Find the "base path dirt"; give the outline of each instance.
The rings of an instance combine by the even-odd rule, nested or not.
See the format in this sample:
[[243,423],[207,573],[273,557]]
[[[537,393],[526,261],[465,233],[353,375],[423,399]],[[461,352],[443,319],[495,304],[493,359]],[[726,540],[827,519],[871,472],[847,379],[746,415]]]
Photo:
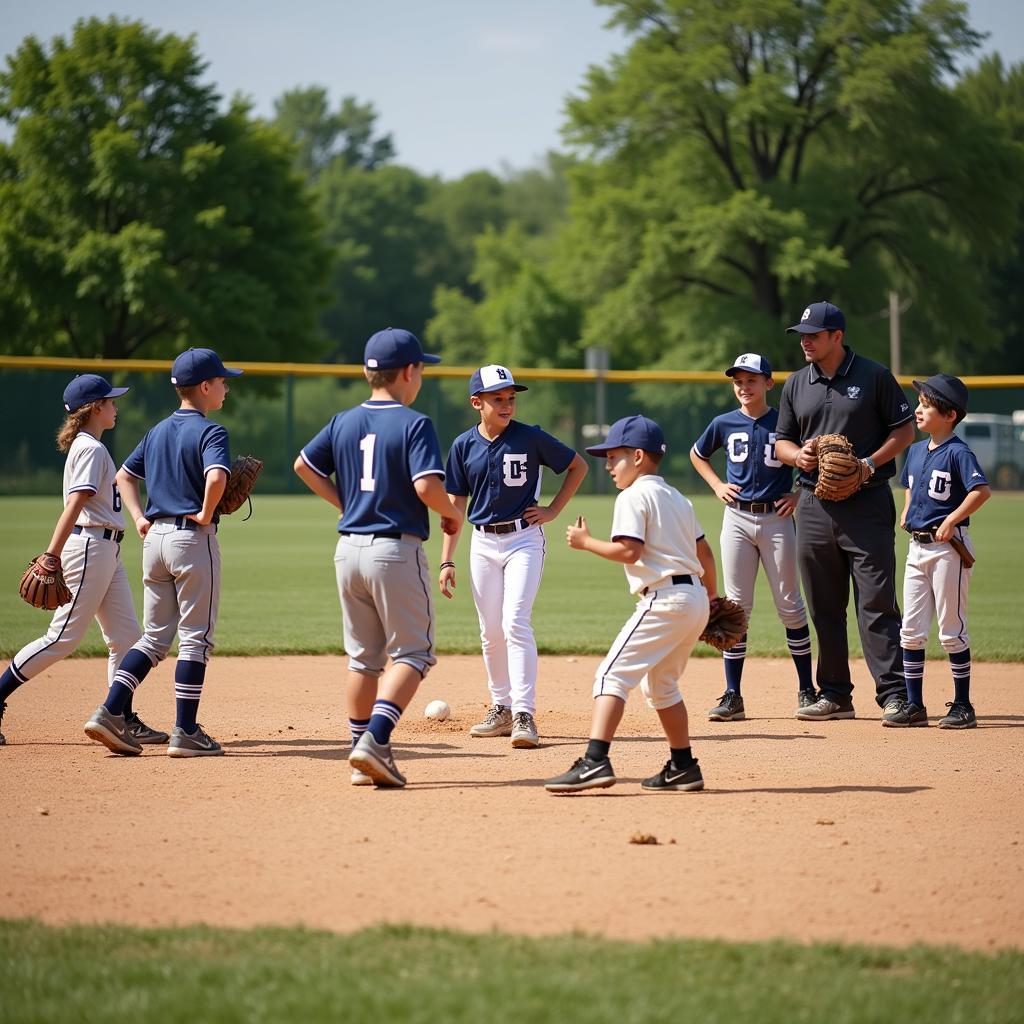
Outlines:
[[[344,932],[381,922],[533,934],[579,931],[626,939],[674,936],[954,944],[980,949],[1024,946],[1024,731],[1020,665],[975,664],[977,730],[883,729],[864,664],[854,665],[856,721],[809,723],[794,720],[795,687],[790,663],[750,659],[745,669],[747,721],[717,725],[706,720],[722,689],[719,661],[692,661],[685,680],[694,743],[708,786],[703,793],[644,794],[639,784],[668,758],[655,715],[635,693],[611,753],[619,785],[583,796],[553,797],[539,785],[579,756],[589,725],[591,680],[598,658],[541,658],[540,750],[513,750],[508,739],[471,739],[466,732],[488,705],[480,658],[442,657],[394,735],[397,761],[410,780],[403,792],[351,787],[341,658],[215,658],[208,675],[200,720],[227,747],[225,758],[169,759],[159,746],[134,759],[114,756],[85,738],[81,727],[105,692],[105,662],[66,660],[14,694],[3,722],[9,745],[0,749],[0,917],[37,917],[50,923],[118,921],[141,926],[201,922],[225,926],[298,924]],[[149,724],[168,728],[173,720],[173,665],[166,662],[150,675],[135,702]],[[935,723],[952,688],[947,665],[929,663],[925,691]],[[453,718],[444,724],[424,720],[423,707],[438,696],[452,704]],[[636,834],[654,836],[658,844],[631,844]]]

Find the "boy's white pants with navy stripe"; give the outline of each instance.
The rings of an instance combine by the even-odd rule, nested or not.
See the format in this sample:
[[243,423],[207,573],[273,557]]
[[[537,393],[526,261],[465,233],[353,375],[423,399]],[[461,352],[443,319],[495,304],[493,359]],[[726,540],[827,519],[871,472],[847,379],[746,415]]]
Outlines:
[[593,691],[594,696],[611,695],[626,700],[631,690],[640,685],[649,706],[656,710],[664,710],[682,701],[679,684],[692,650],[709,619],[709,603],[707,591],[701,583],[672,585],[670,580],[668,584],[653,588],[639,599],[634,612],[623,626],[596,673]]

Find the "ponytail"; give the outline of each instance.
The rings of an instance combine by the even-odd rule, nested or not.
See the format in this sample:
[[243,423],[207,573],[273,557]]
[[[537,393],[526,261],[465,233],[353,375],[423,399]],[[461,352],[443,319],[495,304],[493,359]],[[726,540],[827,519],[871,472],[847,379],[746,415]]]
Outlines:
[[95,402],[86,405],[66,415],[65,419],[58,431],[56,437],[57,448],[62,453],[67,453],[75,437],[82,431],[99,404]]

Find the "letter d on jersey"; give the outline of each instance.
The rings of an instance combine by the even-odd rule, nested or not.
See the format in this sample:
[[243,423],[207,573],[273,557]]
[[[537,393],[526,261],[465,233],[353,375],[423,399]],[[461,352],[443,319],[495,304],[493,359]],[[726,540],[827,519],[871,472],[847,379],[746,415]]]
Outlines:
[[525,454],[506,453],[503,458],[504,482],[506,486],[522,486],[526,483],[527,458]]

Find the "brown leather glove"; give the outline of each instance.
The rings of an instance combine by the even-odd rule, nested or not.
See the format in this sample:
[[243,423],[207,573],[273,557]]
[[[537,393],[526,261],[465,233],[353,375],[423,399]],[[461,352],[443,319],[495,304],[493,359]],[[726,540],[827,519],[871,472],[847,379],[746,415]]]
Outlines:
[[19,595],[30,605],[50,612],[71,601],[72,595],[63,577],[60,557],[47,552],[34,557],[20,580]]

